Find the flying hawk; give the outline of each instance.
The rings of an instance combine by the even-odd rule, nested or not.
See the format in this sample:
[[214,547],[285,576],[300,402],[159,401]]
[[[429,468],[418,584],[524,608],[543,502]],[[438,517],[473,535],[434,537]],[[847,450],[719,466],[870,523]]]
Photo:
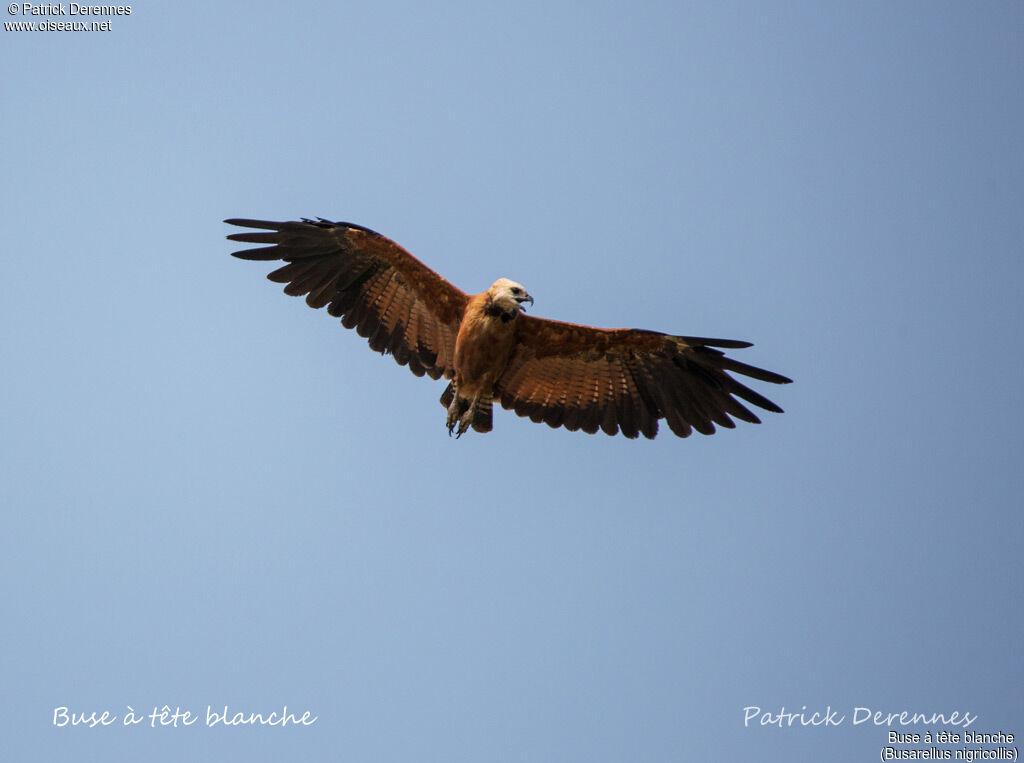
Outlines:
[[732,416],[751,423],[761,422],[738,398],[768,411],[783,412],[776,404],[737,381],[727,371],[778,385],[791,382],[790,378],[733,360],[716,348],[736,349],[752,346],[744,341],[677,336],[637,329],[604,329],[527,316],[523,308],[534,299],[517,283],[502,277],[481,294],[467,295],[388,238],[360,225],[321,219],[283,222],[228,218],[225,223],[259,230],[228,235],[232,241],[271,245],[234,252],[234,256],[249,260],[283,260],[286,264],[267,275],[271,281],[285,284],[285,294],[305,297],[310,308],[323,308],[369,340],[370,347],[409,367],[415,375],[450,379],[440,401],[447,410],[447,432],[491,431],[493,400],[521,416],[573,431],[655,437],[662,418],[674,434],[686,438],[694,430],[710,436],[717,425],[734,428]]

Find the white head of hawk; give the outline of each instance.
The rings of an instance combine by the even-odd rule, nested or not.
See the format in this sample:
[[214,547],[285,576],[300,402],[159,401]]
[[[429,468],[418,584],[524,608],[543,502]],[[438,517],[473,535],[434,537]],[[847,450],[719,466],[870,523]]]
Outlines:
[[534,300],[521,285],[506,278],[499,278],[488,290],[491,305],[505,313],[514,314],[521,310],[526,311],[522,304],[527,301],[532,305]]

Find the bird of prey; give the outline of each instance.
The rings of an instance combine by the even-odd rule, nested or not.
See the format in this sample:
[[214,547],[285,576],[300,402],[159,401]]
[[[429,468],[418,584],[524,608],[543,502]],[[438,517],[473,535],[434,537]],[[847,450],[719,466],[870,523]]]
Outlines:
[[735,361],[716,348],[737,349],[751,346],[750,342],[671,335],[639,329],[605,329],[527,316],[524,307],[534,300],[521,285],[502,277],[481,294],[467,295],[389,239],[361,225],[322,219],[282,222],[229,218],[225,223],[257,230],[228,235],[232,241],[269,245],[233,252],[240,259],[285,262],[267,278],[283,285],[286,294],[302,297],[314,310],[326,306],[328,313],[369,340],[370,348],[393,357],[416,375],[451,380],[440,399],[447,412],[447,430],[460,436],[469,429],[485,433],[492,429],[492,403],[496,400],[520,416],[573,431],[654,438],[661,418],[677,436],[688,437],[693,430],[710,436],[717,426],[734,428],[732,417],[755,424],[761,421],[740,400],[769,411],[783,412],[777,405],[732,377],[728,372],[775,384],[790,383],[785,376]]

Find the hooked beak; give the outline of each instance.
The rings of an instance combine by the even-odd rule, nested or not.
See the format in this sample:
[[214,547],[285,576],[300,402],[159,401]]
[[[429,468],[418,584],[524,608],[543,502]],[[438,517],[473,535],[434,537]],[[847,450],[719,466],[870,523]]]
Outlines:
[[515,298],[521,310],[525,313],[525,308],[523,303],[528,302],[533,306],[534,300],[529,294],[525,294],[525,296]]

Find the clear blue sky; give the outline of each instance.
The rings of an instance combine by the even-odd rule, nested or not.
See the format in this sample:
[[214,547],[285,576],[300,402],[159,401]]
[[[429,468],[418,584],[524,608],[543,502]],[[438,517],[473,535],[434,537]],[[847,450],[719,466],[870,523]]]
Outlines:
[[[5,225],[0,303],[0,570],[4,595],[2,736],[9,760],[672,761],[691,760],[876,760],[887,729],[866,724],[821,728],[743,728],[743,707],[972,713],[974,731],[1024,733],[1022,443],[1024,175],[1024,4],[996,2],[723,3],[139,3],[102,33],[0,31],[0,214]],[[468,292],[506,275],[528,286],[541,317],[755,341],[739,358],[793,376],[795,384],[770,391],[787,412],[716,436],[635,441],[551,430],[498,411],[493,434],[447,438],[438,382],[417,378],[265,279],[266,266],[231,259],[223,218],[319,216],[360,222],[395,239]],[[54,728],[52,710],[146,712],[163,705],[268,713],[283,706],[318,716],[310,728]]]

